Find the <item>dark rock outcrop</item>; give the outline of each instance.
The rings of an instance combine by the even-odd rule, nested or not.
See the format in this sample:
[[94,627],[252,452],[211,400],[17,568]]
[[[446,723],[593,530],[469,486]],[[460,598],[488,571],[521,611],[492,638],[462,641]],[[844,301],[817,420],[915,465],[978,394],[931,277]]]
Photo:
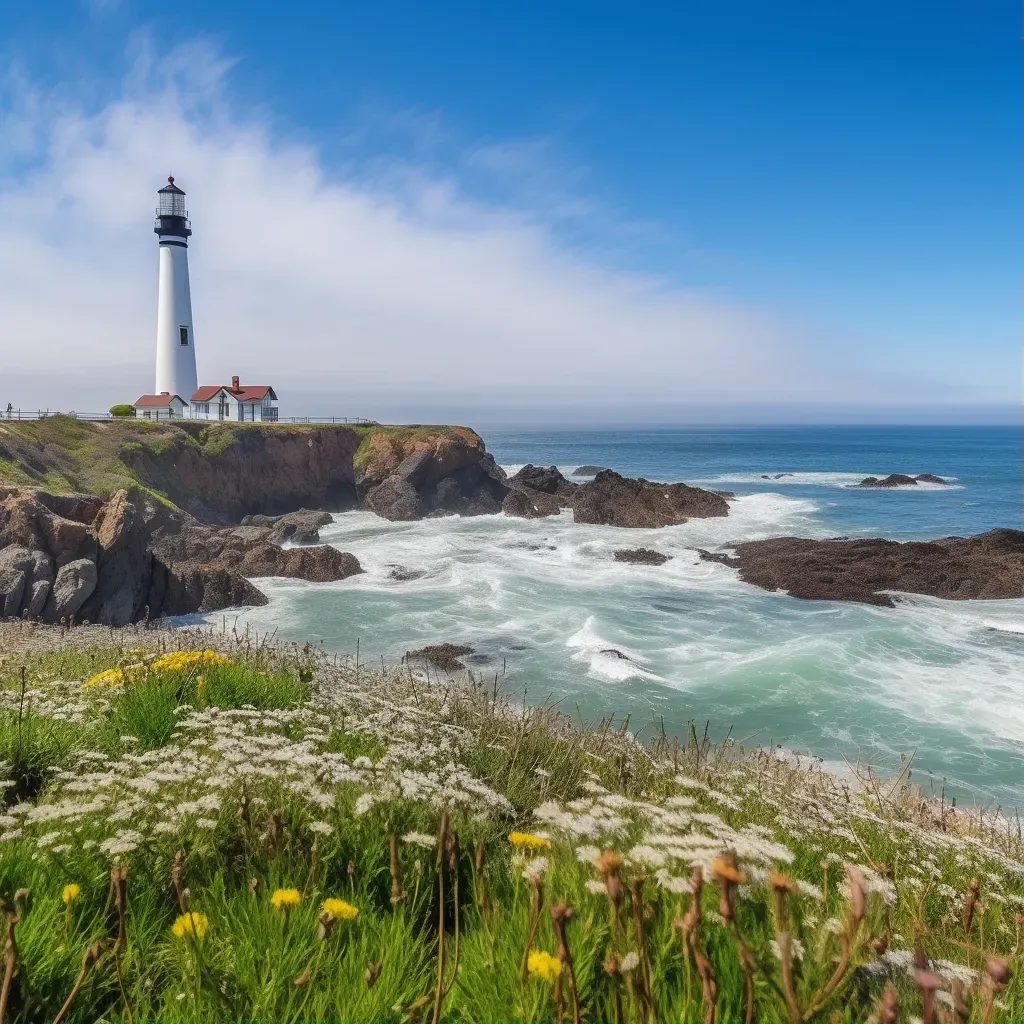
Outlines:
[[599,473],[605,471],[606,467],[591,465],[584,465],[576,468],[571,475],[580,477],[591,476],[595,476]]
[[426,661],[446,672],[450,672],[466,668],[460,658],[473,653],[473,649],[468,646],[444,643],[436,645],[429,645],[423,648],[406,652],[403,658],[404,662]]
[[453,428],[450,433],[401,444],[392,437],[381,433],[371,439],[370,459],[355,481],[364,506],[384,518],[395,521],[413,520],[439,514],[479,515],[498,513],[509,490],[505,474],[486,451],[481,439],[471,432]]
[[555,466],[541,467],[528,464],[507,480],[509,486],[526,488],[530,490],[551,494],[561,493],[575,489],[575,485],[570,483]]
[[925,542],[898,542],[881,539],[818,540],[794,538],[769,539],[736,544],[734,556],[702,552],[701,557],[739,568],[740,579],[768,590],[784,590],[795,598],[854,601],[892,607],[895,601],[884,591],[904,592],[957,600],[1021,598],[1024,594],[1024,531],[997,529],[976,536],[947,538]]
[[635,549],[624,549],[616,550],[613,557],[615,561],[627,563],[659,566],[667,562],[671,557],[655,550],[646,548],[637,548]]
[[681,483],[665,484],[639,479],[626,478],[610,470],[603,470],[590,482],[577,486],[570,500],[576,522],[635,528],[653,528],[684,523],[691,518],[719,517],[728,515],[728,504],[725,498],[713,492]]
[[[211,611],[238,604],[266,604],[266,599],[246,577],[283,576],[319,582],[338,580],[362,571],[354,556],[323,545],[282,548],[273,538],[282,536],[282,522],[226,528],[208,527],[138,491],[131,495],[122,489],[105,502],[95,499],[64,500],[42,492],[6,490],[0,505],[0,615],[40,618],[49,622],[74,619],[118,626],[158,616]],[[308,513],[283,526],[311,523]],[[63,513],[89,517],[83,523],[66,517]]]
[[510,489],[502,504],[502,510],[506,515],[527,518],[539,518],[557,514],[567,506],[577,485],[568,481],[555,466],[541,467],[528,464],[506,481]]
[[243,517],[239,526],[246,527],[266,527],[271,529],[266,539],[275,544],[318,544],[320,540],[319,528],[333,523],[333,517],[329,512],[303,509],[277,516],[253,515]]
[[849,486],[857,488],[866,488],[885,489],[918,485],[919,483],[946,484],[944,479],[933,474],[923,474],[912,476],[895,473],[882,478],[868,477],[856,484]]

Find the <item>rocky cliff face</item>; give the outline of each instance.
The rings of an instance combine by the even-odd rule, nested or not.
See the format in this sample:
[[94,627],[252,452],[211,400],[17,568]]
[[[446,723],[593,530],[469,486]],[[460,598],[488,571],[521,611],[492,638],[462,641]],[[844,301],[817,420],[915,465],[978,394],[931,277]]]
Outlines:
[[306,507],[341,511],[357,505],[353,459],[362,439],[354,429],[336,426],[295,429],[257,425],[241,427],[222,424],[206,425],[194,422],[181,425],[159,446],[127,442],[119,452],[122,463],[147,486],[166,495],[175,505],[204,522],[236,523],[249,514],[275,515]]
[[24,490],[0,489],[0,615],[55,622],[77,620],[117,626],[159,616],[213,611],[230,606],[265,604],[267,599],[246,577],[285,576],[320,582],[343,579],[362,570],[353,555],[325,546],[282,548],[278,542],[301,531],[306,538],[316,538],[316,513],[304,513],[237,530],[209,527],[138,492],[119,491],[106,501],[87,495],[58,496]]

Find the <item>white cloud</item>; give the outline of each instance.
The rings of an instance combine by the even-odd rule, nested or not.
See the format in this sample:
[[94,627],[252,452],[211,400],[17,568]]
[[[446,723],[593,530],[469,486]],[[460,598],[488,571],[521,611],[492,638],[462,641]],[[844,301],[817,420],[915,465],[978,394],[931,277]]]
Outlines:
[[[120,95],[96,112],[55,106],[22,89],[33,100],[3,113],[22,139],[42,140],[31,169],[0,168],[0,368],[29,395],[14,403],[58,405],[68,399],[47,395],[71,371],[79,390],[96,388],[96,402],[79,397],[78,408],[114,398],[104,380],[137,379],[136,391],[149,389],[155,334],[156,241],[149,228],[157,190],[169,170],[186,190],[195,233],[189,250],[200,379],[219,382],[233,373],[279,385],[279,390],[400,395],[473,395],[582,403],[645,395],[660,401],[798,401],[812,395],[820,402],[842,394],[836,378],[813,365],[807,349],[767,313],[603,265],[557,240],[557,214],[540,207],[474,201],[456,178],[414,166],[369,164],[337,174],[324,166],[317,149],[275,136],[267,124],[239,119],[225,101],[224,79],[230,65],[218,51],[199,43],[157,60],[143,42]],[[536,182],[536,148],[492,143],[468,153],[466,160],[510,171],[526,166]]]

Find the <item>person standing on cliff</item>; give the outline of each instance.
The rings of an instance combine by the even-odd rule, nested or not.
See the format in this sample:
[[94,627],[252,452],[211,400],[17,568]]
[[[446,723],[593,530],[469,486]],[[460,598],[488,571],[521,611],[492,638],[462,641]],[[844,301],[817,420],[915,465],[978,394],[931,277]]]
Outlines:
[[6,410],[7,414],[7,418],[9,421],[12,417],[12,413],[13,409],[12,403],[9,402]]

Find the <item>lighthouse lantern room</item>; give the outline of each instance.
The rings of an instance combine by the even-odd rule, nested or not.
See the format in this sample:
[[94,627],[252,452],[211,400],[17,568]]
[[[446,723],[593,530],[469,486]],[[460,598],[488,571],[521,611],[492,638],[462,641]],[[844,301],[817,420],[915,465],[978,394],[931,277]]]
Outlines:
[[158,235],[159,251],[157,348],[155,394],[191,397],[197,389],[197,376],[187,255],[188,239],[192,233],[185,204],[185,194],[169,176],[167,185],[159,190],[154,231]]

